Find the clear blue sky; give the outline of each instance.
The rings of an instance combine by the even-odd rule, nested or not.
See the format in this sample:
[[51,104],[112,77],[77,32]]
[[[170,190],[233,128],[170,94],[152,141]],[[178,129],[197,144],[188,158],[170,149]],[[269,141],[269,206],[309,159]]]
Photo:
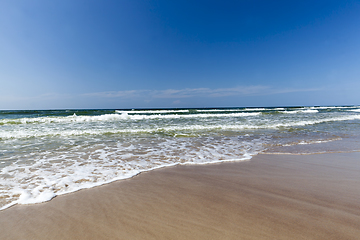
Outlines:
[[329,0],[311,1],[258,1],[254,0],[222,1],[116,0],[112,1],[88,0],[8,0],[0,1],[0,109],[110,108],[144,108],[246,106],[327,105],[360,105],[360,1]]

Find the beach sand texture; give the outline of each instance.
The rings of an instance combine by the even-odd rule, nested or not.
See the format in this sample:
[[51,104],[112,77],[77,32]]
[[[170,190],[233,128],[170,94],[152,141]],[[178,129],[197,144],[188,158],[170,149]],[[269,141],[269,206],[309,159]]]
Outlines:
[[133,178],[57,197],[49,202],[31,205],[19,205],[0,211],[0,239],[158,239],[360,239],[360,153],[334,153],[330,154],[296,155],[276,155],[266,154],[255,156],[251,161],[192,166],[190,165],[170,167],[143,173]]

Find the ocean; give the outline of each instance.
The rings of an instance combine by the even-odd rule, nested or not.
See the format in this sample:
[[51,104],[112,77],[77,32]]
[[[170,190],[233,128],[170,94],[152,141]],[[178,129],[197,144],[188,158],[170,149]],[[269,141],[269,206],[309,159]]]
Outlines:
[[283,154],[311,154],[360,151],[360,106],[322,106],[318,107],[233,108],[179,109],[85,110],[34,110],[0,111],[0,209],[4,209],[16,204],[31,204],[50,200],[55,196],[97,186],[117,180],[129,178],[145,171],[180,164],[208,164],[221,162],[250,160],[253,156],[260,153]]

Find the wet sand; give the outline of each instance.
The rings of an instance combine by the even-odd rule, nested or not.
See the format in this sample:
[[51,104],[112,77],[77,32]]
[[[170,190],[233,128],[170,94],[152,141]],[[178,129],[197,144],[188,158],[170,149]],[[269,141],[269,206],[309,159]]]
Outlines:
[[0,239],[158,239],[360,239],[360,153],[339,153],[341,154],[291,155],[258,155],[250,161],[196,166],[176,166],[143,173],[133,178],[116,182],[110,184],[57,197],[46,203],[31,205],[18,205],[0,212]]

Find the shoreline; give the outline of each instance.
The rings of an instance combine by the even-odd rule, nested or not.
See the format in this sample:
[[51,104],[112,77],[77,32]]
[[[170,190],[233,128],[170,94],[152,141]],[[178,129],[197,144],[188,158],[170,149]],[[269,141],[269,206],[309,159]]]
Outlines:
[[80,188],[73,191],[65,192],[56,195],[47,200],[42,201],[38,202],[22,203],[12,203],[5,205],[4,206],[0,208],[0,212],[9,208],[19,205],[23,205],[27,206],[35,204],[40,204],[48,202],[57,197],[75,193],[80,191],[94,188],[103,186],[109,184],[115,183],[116,182],[130,179],[140,175],[141,174],[166,168],[170,168],[178,166],[196,166],[217,164],[226,163],[231,162],[229,163],[237,162],[250,161],[254,156],[250,155],[247,155],[241,159],[220,160],[211,162],[194,163],[188,162],[190,163],[177,163],[166,165],[160,166],[145,170],[141,170],[141,171],[135,174],[128,177],[121,177],[110,180],[111,181],[95,184],[93,186],[89,187]]
[[141,174],[156,170],[173,167],[180,166],[194,166],[209,165],[227,163],[235,163],[247,161],[251,161],[255,156],[262,155],[292,155],[296,156],[309,155],[326,154],[330,154],[355,153],[360,152],[360,150],[341,150],[337,151],[330,152],[332,151],[320,152],[308,152],[310,153],[305,152],[301,153],[291,152],[261,152],[254,155],[248,155],[240,159],[236,159],[222,160],[210,162],[196,163],[176,163],[174,164],[161,166],[141,171],[131,176],[127,177],[121,177],[113,179],[107,182],[96,184],[90,187],[86,187],[77,189],[73,191],[65,192],[57,194],[49,199],[42,201],[37,202],[21,203],[10,203],[1,207],[0,208],[0,212],[2,211],[18,205],[24,205],[26,206],[35,204],[39,204],[48,202],[57,197],[74,193],[84,190],[99,187],[119,181],[127,180],[135,177]]
[[16,205],[0,211],[0,238],[5,239],[220,239],[341,239],[353,239],[360,234],[360,193],[360,152],[351,153],[334,153],[310,155],[262,154],[256,155],[249,161],[229,162],[200,165],[177,165],[144,172],[128,179],[120,180],[96,187],[58,196],[48,202],[30,205]]

